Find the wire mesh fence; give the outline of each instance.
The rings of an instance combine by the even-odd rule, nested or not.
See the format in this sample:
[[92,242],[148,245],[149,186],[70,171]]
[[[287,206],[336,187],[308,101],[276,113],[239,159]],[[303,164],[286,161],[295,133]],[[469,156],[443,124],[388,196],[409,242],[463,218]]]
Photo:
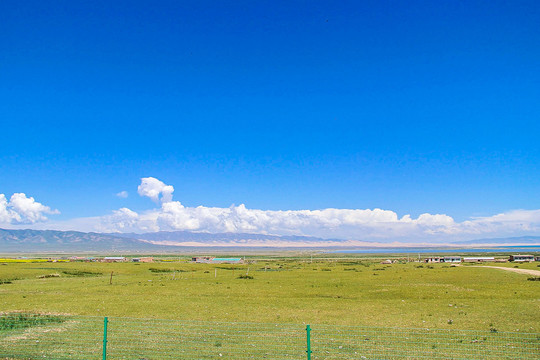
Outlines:
[[137,359],[141,360],[176,359],[345,359],[540,359],[540,334],[479,331],[463,331],[362,327],[346,326],[251,323],[230,323],[124,318],[108,318],[48,315],[11,314],[0,316],[0,359]]

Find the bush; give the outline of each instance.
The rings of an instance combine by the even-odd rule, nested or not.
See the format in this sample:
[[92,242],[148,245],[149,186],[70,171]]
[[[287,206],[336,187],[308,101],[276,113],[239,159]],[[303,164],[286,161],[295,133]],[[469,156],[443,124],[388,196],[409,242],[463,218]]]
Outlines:
[[37,277],[41,279],[47,278],[51,278],[60,277],[60,274],[54,273],[56,274],[51,274],[41,275]]
[[5,330],[22,329],[34,326],[43,325],[51,323],[61,323],[65,321],[63,317],[56,315],[46,315],[30,313],[16,313],[14,314],[8,314],[0,316],[0,331]]
[[237,278],[240,279],[254,279],[254,277],[249,275],[241,275]]
[[0,285],[5,284],[12,284],[13,281],[19,280],[19,278],[9,278],[5,279],[0,279]]
[[102,273],[98,272],[89,271],[77,270],[64,270],[61,272],[67,275],[80,277],[95,276],[103,275]]
[[167,269],[153,268],[149,268],[149,272],[150,271],[153,273],[169,273],[175,271],[172,269]]
[[540,281],[540,277],[530,277],[526,280],[531,281]]

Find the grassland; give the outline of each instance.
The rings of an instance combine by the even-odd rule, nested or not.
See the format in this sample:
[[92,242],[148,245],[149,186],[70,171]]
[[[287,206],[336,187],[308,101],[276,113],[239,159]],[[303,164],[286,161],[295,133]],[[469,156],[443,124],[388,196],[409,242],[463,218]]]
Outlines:
[[[419,328],[464,329],[493,331],[540,332],[540,281],[527,281],[530,276],[488,268],[478,265],[463,265],[455,267],[445,264],[403,263],[381,265],[377,259],[349,257],[345,259],[293,259],[289,258],[253,259],[246,265],[227,265],[193,264],[186,260],[159,262],[147,264],[127,263],[80,263],[6,262],[0,265],[0,307],[3,312],[20,311],[61,314],[214,321],[229,321],[303,324],[301,323]],[[495,265],[540,270],[538,263],[516,264],[500,264]]]

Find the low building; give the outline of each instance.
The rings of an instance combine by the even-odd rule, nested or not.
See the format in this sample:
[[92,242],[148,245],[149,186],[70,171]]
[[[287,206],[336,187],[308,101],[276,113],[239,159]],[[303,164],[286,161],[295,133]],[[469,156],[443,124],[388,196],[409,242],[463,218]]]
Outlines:
[[71,262],[78,261],[82,261],[86,262],[90,260],[88,257],[81,257],[77,256],[73,256],[69,258],[69,261],[73,261]]
[[530,262],[535,261],[535,259],[534,255],[510,255],[509,261],[516,262]]
[[461,263],[461,257],[457,256],[447,256],[443,258],[443,262],[446,263]]
[[126,260],[126,258],[124,257],[106,257],[102,259],[102,262],[112,263],[113,262],[125,262]]
[[540,256],[537,256],[535,259],[535,261],[539,261],[540,263]]
[[443,258],[441,257],[429,257],[424,260],[427,263],[439,263],[443,262]]
[[391,264],[393,263],[392,260],[388,259],[386,260],[385,260],[379,263],[382,264]]
[[494,262],[496,258],[492,257],[464,257],[463,260],[463,262]]
[[143,257],[139,258],[132,258],[132,262],[150,263],[152,263],[154,261],[153,257]]

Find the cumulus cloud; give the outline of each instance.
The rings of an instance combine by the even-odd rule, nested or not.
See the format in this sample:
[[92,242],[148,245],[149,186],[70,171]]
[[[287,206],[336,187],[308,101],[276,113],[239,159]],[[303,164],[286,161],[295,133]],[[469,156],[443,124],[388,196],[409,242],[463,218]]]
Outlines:
[[4,194],[0,194],[0,224],[32,224],[46,221],[47,219],[46,214],[58,214],[59,210],[51,210],[51,208],[38,202],[32,197],[28,197],[23,193],[14,193],[8,201]]
[[162,203],[170,202],[172,199],[172,195],[174,191],[174,186],[164,184],[163,182],[155,178],[151,177],[141,178],[141,183],[138,187],[138,193],[140,196],[144,196],[148,197],[158,204],[161,200]]
[[122,191],[116,194],[116,196],[120,198],[127,198],[129,195],[127,191]]
[[215,233],[244,233],[286,235],[302,235],[341,239],[386,241],[391,239],[396,240],[460,239],[482,235],[513,235],[523,233],[540,233],[540,210],[517,210],[486,217],[472,218],[462,222],[456,222],[450,215],[424,213],[415,218],[409,215],[399,216],[395,211],[380,209],[339,209],[333,208],[314,210],[271,210],[249,209],[243,204],[226,208],[199,206],[195,207],[186,207],[179,201],[172,201],[174,188],[153,177],[142,178],[138,193],[153,200],[160,207],[139,213],[123,208],[115,211],[110,215],[100,217],[95,228],[100,231],[123,232],[169,231],[180,230]]
[[[353,241],[375,241],[428,242],[432,243],[488,237],[531,235],[540,234],[540,210],[514,210],[490,216],[472,218],[459,222],[446,214],[436,214],[424,213],[415,218],[407,214],[402,216],[391,210],[379,209],[338,209],[334,208],[311,210],[272,210],[250,209],[243,204],[224,208],[202,206],[188,207],[173,198],[174,187],[152,177],[142,178],[138,190],[139,195],[150,198],[157,204],[156,208],[138,212],[125,208],[118,209],[108,215],[89,218],[79,218],[53,224],[34,225],[34,228],[47,226],[73,230],[107,232],[145,232],[181,230],[214,233],[244,233],[274,235],[299,235],[312,236],[330,239],[343,239]],[[22,194],[14,194],[9,201],[0,193],[0,223],[16,224],[37,222],[46,220],[45,214],[56,213],[49,208]]]

